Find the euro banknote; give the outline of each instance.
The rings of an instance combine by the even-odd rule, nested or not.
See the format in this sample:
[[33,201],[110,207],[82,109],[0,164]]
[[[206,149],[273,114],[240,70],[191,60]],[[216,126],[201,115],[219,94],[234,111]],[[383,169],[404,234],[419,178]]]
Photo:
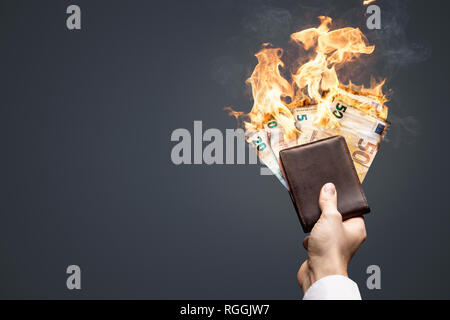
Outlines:
[[264,130],[268,133],[268,137],[271,148],[276,157],[279,163],[279,152],[284,149],[294,146],[298,145],[298,137],[290,138],[286,137],[284,128],[280,125],[278,123],[275,119],[271,118],[264,126]]
[[[287,189],[287,185],[282,174],[279,162],[279,151],[292,146],[301,145],[337,135],[341,135],[345,137],[347,144],[359,178],[362,184],[376,155],[389,126],[387,119],[387,107],[370,97],[362,96],[342,90],[327,107],[338,125],[331,127],[322,126],[318,121],[319,111],[317,105],[303,106],[290,108],[295,122],[295,126],[298,130],[296,138],[287,139],[283,127],[272,118],[264,124],[264,128],[248,134],[247,140],[255,149],[260,159]],[[358,108],[353,106],[351,102],[358,103]]]
[[270,144],[268,132],[265,130],[258,130],[248,134],[246,137],[247,142],[254,148],[261,162],[265,164],[269,169],[277,178],[286,189],[288,189],[286,182],[281,171],[280,164],[279,166],[278,158],[273,151]]
[[389,126],[388,122],[374,114],[367,113],[345,103],[338,99],[335,99],[329,106],[331,114],[337,119],[339,126],[332,128],[327,128],[316,125],[317,106],[313,106],[296,108],[292,110],[296,121],[296,126],[301,132],[298,140],[298,144],[303,144],[316,141],[324,138],[336,135],[341,135],[345,137],[352,158],[361,183],[363,181],[376,155],[382,140]]

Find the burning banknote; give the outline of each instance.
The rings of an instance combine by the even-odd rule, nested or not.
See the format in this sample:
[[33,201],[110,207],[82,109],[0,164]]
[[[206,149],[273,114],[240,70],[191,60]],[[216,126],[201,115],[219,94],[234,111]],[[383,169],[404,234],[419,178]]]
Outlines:
[[[303,30],[291,35],[291,39],[305,50],[309,59],[305,62],[305,57],[299,57],[297,63],[298,67],[286,77],[282,75],[281,70],[288,70],[282,61],[283,50],[279,48],[271,48],[269,44],[265,44],[262,50],[256,54],[258,62],[248,82],[252,88],[254,104],[244,123],[248,142],[254,147],[260,159],[286,187],[279,165],[279,153],[282,149],[311,142],[335,135],[341,135],[345,137],[348,146],[360,180],[363,181],[371,165],[389,126],[387,120],[388,108],[384,105],[387,100],[382,91],[383,81],[373,84],[368,88],[352,84],[344,85],[339,80],[337,70],[341,69],[343,65],[356,59],[362,54],[368,55],[373,53],[375,47],[369,45],[365,35],[357,28],[348,27],[334,30],[330,30],[332,19],[328,17],[319,17],[321,22],[318,27]],[[231,112],[236,116],[242,116],[241,112]]]

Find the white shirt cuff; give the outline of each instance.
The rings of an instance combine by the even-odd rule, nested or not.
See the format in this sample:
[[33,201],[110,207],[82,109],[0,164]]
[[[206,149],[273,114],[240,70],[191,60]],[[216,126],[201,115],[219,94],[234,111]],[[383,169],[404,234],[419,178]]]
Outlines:
[[331,275],[323,278],[317,281],[308,289],[303,298],[303,300],[361,300],[361,296],[358,287],[356,283],[347,277],[339,275]]

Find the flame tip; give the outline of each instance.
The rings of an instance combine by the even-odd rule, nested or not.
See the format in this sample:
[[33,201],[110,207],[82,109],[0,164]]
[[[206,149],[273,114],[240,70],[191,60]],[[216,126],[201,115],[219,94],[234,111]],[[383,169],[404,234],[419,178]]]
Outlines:
[[[298,129],[294,126],[295,120],[290,110],[295,107],[300,107],[314,104],[318,105],[319,116],[316,120],[319,125],[333,128],[339,125],[337,120],[332,116],[328,106],[336,95],[342,94],[341,90],[350,94],[366,96],[375,100],[378,104],[382,105],[388,100],[381,90],[386,79],[376,82],[373,78],[369,88],[355,85],[350,80],[347,85],[343,85],[340,81],[336,70],[340,69],[345,63],[352,62],[362,54],[372,54],[375,49],[375,45],[369,45],[366,37],[359,28],[346,27],[330,31],[330,26],[333,20],[327,16],[319,16],[320,23],[318,27],[301,30],[290,35],[290,39],[313,54],[309,61],[301,64],[298,58],[299,66],[293,71],[289,69],[289,81],[281,73],[280,68],[284,68],[284,63],[281,59],[284,53],[282,48],[274,48],[271,43],[263,43],[260,51],[255,54],[258,62],[252,74],[245,82],[251,85],[254,100],[252,110],[247,114],[232,111],[231,115],[237,118],[247,115],[250,121],[244,121],[245,129],[251,131],[261,129],[270,119],[274,119],[284,128],[286,137],[298,134]],[[355,106],[365,110],[372,107],[367,103],[357,102]],[[381,112],[387,116],[387,112],[382,108]]]

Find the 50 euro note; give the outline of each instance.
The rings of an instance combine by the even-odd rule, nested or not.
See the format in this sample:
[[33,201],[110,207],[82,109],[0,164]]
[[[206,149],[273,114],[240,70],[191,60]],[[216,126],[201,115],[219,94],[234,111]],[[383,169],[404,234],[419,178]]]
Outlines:
[[246,141],[254,148],[261,162],[265,164],[269,170],[273,173],[286,189],[288,189],[286,182],[281,171],[280,164],[279,166],[278,158],[273,151],[270,144],[268,132],[265,130],[259,130],[248,133],[246,136]]
[[356,170],[361,183],[362,183],[376,155],[382,140],[386,133],[389,123],[384,119],[362,111],[336,98],[329,106],[331,114],[338,120],[339,126],[335,128],[331,128],[321,127],[315,124],[317,112],[317,106],[301,107],[292,109],[296,122],[296,126],[301,132],[298,143],[303,144],[315,141],[336,135],[341,135],[345,137]]

